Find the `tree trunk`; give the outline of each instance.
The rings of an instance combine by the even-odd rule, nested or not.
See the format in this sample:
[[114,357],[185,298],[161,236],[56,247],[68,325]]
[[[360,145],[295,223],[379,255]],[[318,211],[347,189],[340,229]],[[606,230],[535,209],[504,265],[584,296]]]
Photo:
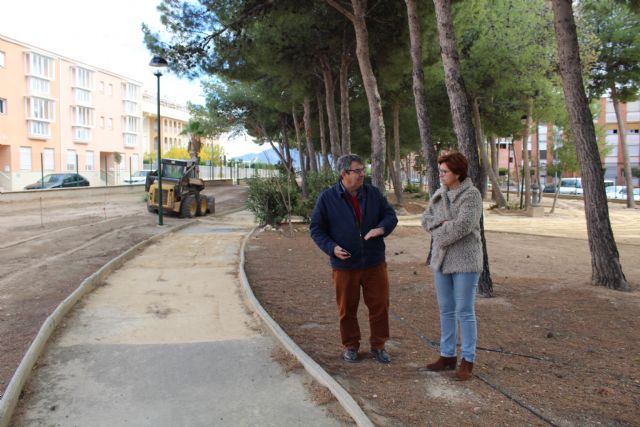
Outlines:
[[310,164],[310,171],[318,173],[318,166],[316,162],[315,148],[314,148],[312,136],[311,115],[311,102],[309,96],[304,96],[303,109],[304,112],[303,119],[305,131],[305,136],[308,156]]
[[[491,162],[490,166],[493,171],[494,175],[499,179],[499,169],[498,165],[499,165],[498,153],[499,151],[496,145],[497,145],[496,138],[492,135],[489,139],[488,143],[490,148]],[[492,198],[495,202],[498,200],[497,192],[502,190],[498,189],[500,188],[492,184]],[[506,200],[505,203],[506,206]]]
[[318,87],[316,91],[316,96],[318,108],[318,120],[320,139],[321,148],[322,156],[322,168],[325,172],[331,169],[329,161],[327,144],[326,139],[326,134],[324,118],[324,109],[321,89]]
[[196,162],[198,166],[200,162],[199,154],[202,146],[201,140],[199,136],[191,135],[190,137],[188,146],[191,160]]
[[[476,187],[480,190],[483,180],[483,175],[480,169],[477,146],[475,142],[475,133],[465,89],[464,81],[461,75],[454,30],[451,15],[450,0],[433,0],[435,7],[441,55],[444,67],[446,88],[450,102],[454,128],[460,151],[466,156],[469,163],[469,174]],[[483,271],[479,280],[478,289],[481,295],[488,297],[493,295],[492,281],[490,273],[483,223],[482,220],[480,224],[481,237],[483,244]]]
[[384,121],[380,96],[376,78],[372,66],[370,58],[368,34],[366,19],[367,0],[350,0],[353,8],[353,13],[346,10],[335,0],[324,0],[349,19],[354,27],[356,38],[356,54],[367,98],[370,118],[371,144],[372,184],[382,191],[385,192],[385,184],[384,180],[386,140]]
[[349,97],[348,76],[351,59],[350,49],[345,36],[343,42],[343,49],[341,59],[339,74],[340,93],[341,127],[341,149],[343,154],[347,154],[351,153],[350,113],[349,108]]
[[322,60],[322,71],[325,90],[325,97],[331,149],[334,165],[336,164],[338,158],[343,154],[340,146],[338,125],[335,104],[335,91],[333,78],[330,65],[328,60]]
[[393,151],[394,155],[393,166],[390,165],[389,171],[390,170],[396,198],[398,206],[403,204],[402,184],[399,176],[400,172],[400,103],[396,101],[393,106],[393,145],[394,149]]
[[[400,178],[400,172],[394,163],[392,159],[392,149],[390,145],[386,151],[387,155],[387,162],[389,174],[391,180],[393,185],[394,190],[394,194],[398,205],[401,205],[402,197],[402,184]],[[388,144],[391,145],[391,143]]]
[[292,114],[295,132],[297,145],[299,153],[299,160],[301,173],[302,185],[302,197],[308,197],[307,173],[305,165],[305,151],[301,139],[299,122],[296,114],[295,107],[292,107]]
[[[536,198],[533,202],[534,205],[539,205],[541,201],[542,195],[543,187],[540,186],[540,151],[539,136],[540,138],[539,129],[539,124],[536,120],[535,131],[535,135],[536,135],[534,144],[535,150],[532,149],[533,163],[534,169],[534,182],[535,186],[538,190]],[[535,156],[533,153],[535,151]],[[532,186],[533,189],[533,183]]]
[[477,136],[477,142],[482,160],[482,166],[489,178],[492,184],[492,190],[499,207],[506,208],[506,202],[499,187],[499,183],[492,167],[489,162],[486,146],[482,129],[479,108],[479,102],[476,97],[472,103],[475,120]]
[[288,119],[286,114],[282,114],[282,126],[283,140],[285,144],[284,147],[284,153],[286,160],[286,166],[289,171],[293,171],[293,162],[291,156],[290,149],[290,145],[288,137]]
[[635,202],[633,196],[633,178],[629,158],[628,148],[626,142],[626,132],[619,108],[619,102],[616,89],[615,84],[611,84],[611,96],[618,126],[618,134],[621,150],[622,148],[623,160],[623,166],[625,178],[625,182],[627,189],[627,208],[635,208]]
[[432,195],[440,186],[437,161],[437,154],[432,142],[430,125],[426,102],[426,98],[424,86],[424,77],[421,41],[421,33],[417,13],[416,0],[405,0],[407,8],[410,39],[410,48],[412,63],[413,92],[423,156],[425,160],[429,194]]
[[526,122],[523,135],[522,158],[523,162],[524,186],[524,210],[527,211],[531,208],[531,171],[530,167],[528,143],[532,121],[533,103],[533,99],[529,97],[528,104],[528,110],[526,118]]
[[572,132],[575,139],[578,158],[580,162],[584,192],[584,202],[589,244],[591,253],[592,275],[591,284],[621,290],[630,290],[620,263],[619,255],[609,219],[608,208],[604,186],[602,169],[598,150],[593,121],[584,89],[576,28],[573,15],[571,0],[552,0],[560,69],[566,105],[570,120]]

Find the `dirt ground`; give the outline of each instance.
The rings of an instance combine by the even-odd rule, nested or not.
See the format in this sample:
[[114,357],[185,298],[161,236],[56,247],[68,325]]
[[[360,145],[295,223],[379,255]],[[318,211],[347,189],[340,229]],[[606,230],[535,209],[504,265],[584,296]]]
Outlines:
[[[164,215],[164,227],[158,227],[157,215],[148,213],[145,206],[142,186],[139,193],[119,194],[115,195],[107,188],[104,193],[72,198],[40,199],[35,192],[32,200],[7,202],[0,198],[0,294],[0,395],[1,397],[21,360],[44,321],[62,301],[74,291],[83,280],[114,258],[134,245],[183,221],[178,218]],[[246,201],[246,187],[209,187],[204,193],[216,196],[216,216],[243,207]]]
[[[418,215],[401,217],[401,224],[387,240],[387,259],[391,283],[391,339],[386,345],[393,358],[391,365],[381,365],[368,356],[368,326],[365,306],[361,303],[359,314],[363,338],[360,364],[348,364],[342,361],[335,300],[327,257],[311,242],[306,225],[258,232],[248,241],[246,274],[259,300],[290,336],[348,390],[377,425],[393,426],[456,425],[496,425],[621,426],[640,425],[640,265],[640,212],[612,205],[611,213],[622,262],[632,292],[616,291],[590,286],[590,256],[584,228],[584,215],[580,201],[560,201],[554,215],[531,219],[514,213],[486,212],[487,230],[505,229],[511,232],[487,231],[487,238],[495,298],[478,298],[479,349],[473,380],[465,383],[454,382],[449,374],[427,372],[424,365],[438,357],[439,321],[432,275],[425,262],[430,237],[419,227]],[[423,210],[421,202],[409,199],[406,213],[415,215]],[[549,232],[550,228],[558,237],[524,234],[532,232]]]
[[[486,224],[495,298],[478,298],[479,348],[474,380],[464,383],[453,382],[448,375],[426,372],[423,366],[438,355],[438,314],[431,274],[424,263],[430,238],[417,224],[425,203],[408,195],[400,225],[386,241],[391,284],[391,338],[387,345],[394,361],[385,367],[368,358],[366,308],[360,307],[363,361],[355,365],[342,362],[334,296],[327,259],[310,240],[307,225],[255,233],[247,248],[247,275],[260,301],[287,333],[353,395],[376,425],[640,425],[640,317],[640,210],[629,211],[618,205],[611,205],[611,216],[624,271],[634,291],[626,293],[591,287],[589,254],[581,202],[560,200],[555,214],[533,219],[516,213],[487,211]],[[0,393],[4,389],[44,319],[90,274],[134,244],[184,220],[165,216],[165,228],[157,227],[157,216],[147,213],[141,195],[108,196],[75,200],[55,200],[0,203],[0,346]],[[216,197],[217,215],[244,206],[247,190],[241,186],[207,189]]]

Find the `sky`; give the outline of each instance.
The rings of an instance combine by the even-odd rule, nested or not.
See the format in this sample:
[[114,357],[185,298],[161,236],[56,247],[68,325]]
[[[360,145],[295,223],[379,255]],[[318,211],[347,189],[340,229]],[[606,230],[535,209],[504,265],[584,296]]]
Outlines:
[[[59,55],[122,75],[142,83],[145,90],[155,95],[156,89],[156,78],[148,64],[152,56],[144,45],[141,23],[145,23],[154,31],[162,30],[159,14],[156,9],[161,0],[111,0],[107,2],[92,0],[0,0],[0,34],[18,41],[47,50]],[[182,103],[190,102],[200,104],[204,102],[199,80],[189,81],[167,72],[161,77],[161,97]],[[232,157],[263,150],[247,138],[240,138],[231,142],[223,141],[225,152]]]

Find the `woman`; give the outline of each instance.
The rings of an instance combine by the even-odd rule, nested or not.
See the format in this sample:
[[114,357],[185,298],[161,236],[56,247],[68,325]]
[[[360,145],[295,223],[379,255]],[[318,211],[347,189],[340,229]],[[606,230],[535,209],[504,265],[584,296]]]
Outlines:
[[456,368],[457,359],[456,352],[458,321],[460,325],[461,347],[461,364],[455,374],[455,378],[463,381],[470,378],[475,360],[477,333],[474,305],[478,279],[482,270],[482,249],[480,235],[480,221],[482,213],[482,197],[468,176],[468,160],[459,152],[450,152],[440,156],[438,160],[440,181],[442,185],[431,198],[422,220],[422,226],[432,235],[432,245],[429,263],[433,271],[440,314],[441,333],[440,344],[440,356],[437,361],[427,365],[427,369],[434,371],[452,370]]

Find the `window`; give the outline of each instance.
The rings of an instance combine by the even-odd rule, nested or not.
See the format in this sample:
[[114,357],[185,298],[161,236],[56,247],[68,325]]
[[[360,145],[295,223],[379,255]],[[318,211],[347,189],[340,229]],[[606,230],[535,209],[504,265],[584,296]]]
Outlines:
[[54,121],[54,108],[55,104],[54,101],[47,99],[35,97],[27,98],[27,117],[30,119],[39,119],[47,121]]
[[73,127],[74,135],[74,139],[75,141],[84,142],[89,142],[91,139],[91,130],[90,128],[82,127]]
[[0,67],[5,67],[5,53],[1,51],[0,52]]
[[31,171],[32,169],[32,159],[31,157],[32,151],[31,147],[20,147],[20,169],[24,171]]
[[99,89],[101,93],[105,93],[105,85],[104,81],[100,81],[99,84]]
[[105,124],[105,120],[104,116],[101,116],[99,120],[99,124],[100,128],[104,129]]
[[55,149],[47,148],[43,150],[43,161],[44,169],[50,171],[55,169],[54,156],[54,150]]
[[607,135],[617,135],[618,131],[617,129],[607,129]]
[[87,90],[78,88],[74,88],[75,99],[76,103],[81,104],[90,104],[91,102],[91,92]]
[[77,171],[76,166],[77,157],[76,152],[75,150],[67,150],[67,159],[66,170],[71,171]]
[[125,133],[124,136],[124,145],[128,147],[135,147],[137,143],[137,134]]
[[31,93],[48,95],[50,91],[50,84],[49,80],[44,79],[36,77],[28,77],[28,88]]
[[114,129],[113,128],[113,118],[108,118],[107,124],[107,128],[110,130]]
[[74,67],[74,78],[75,86],[81,88],[91,90],[93,85],[93,72],[89,70],[79,67]]
[[88,171],[93,171],[94,169],[94,152],[92,151],[86,151],[85,156],[85,169]]
[[140,87],[137,85],[131,83],[127,83],[126,86],[123,82],[123,90],[125,99],[136,101],[139,97],[139,91]]
[[28,75],[36,76],[51,80],[51,79],[55,78],[55,73],[54,60],[50,58],[43,55],[32,52],[28,52],[26,56],[27,60],[26,66]]
[[126,113],[127,114],[132,115],[136,115],[138,112],[138,105],[136,102],[128,101],[124,100],[124,109]]
[[113,93],[113,86],[112,84],[108,84],[107,91],[107,93],[110,97]]
[[125,132],[135,133],[139,131],[139,124],[140,120],[138,117],[128,116],[124,116],[123,119],[123,128]]
[[75,120],[75,125],[82,126],[93,126],[93,110],[92,108],[76,106],[77,107],[73,107]]
[[46,138],[50,137],[50,123],[46,122],[33,120],[28,120],[29,131],[30,137],[37,138]]
[[0,114],[6,114],[7,110],[7,103],[6,99],[0,98]]

